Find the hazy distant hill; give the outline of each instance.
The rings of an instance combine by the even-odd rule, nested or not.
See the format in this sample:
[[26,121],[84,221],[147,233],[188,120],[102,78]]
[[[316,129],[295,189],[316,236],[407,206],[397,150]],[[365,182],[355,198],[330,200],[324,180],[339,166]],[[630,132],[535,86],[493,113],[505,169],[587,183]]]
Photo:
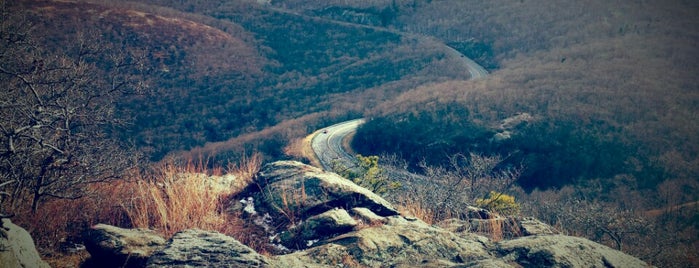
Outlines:
[[[282,0],[269,5],[252,2],[189,2],[153,1],[149,4],[23,1],[17,6],[30,12],[37,34],[47,47],[60,47],[89,32],[128,49],[143,49],[148,56],[154,94],[119,103],[121,114],[135,125],[118,134],[157,159],[171,152],[223,141],[283,123],[288,130],[269,132],[252,145],[239,144],[237,149],[262,150],[274,157],[282,157],[281,146],[323,125],[351,117],[367,116],[375,118],[361,133],[374,129],[382,139],[364,139],[363,153],[394,151],[418,159],[427,158],[438,164],[445,154],[468,150],[512,155],[512,164],[524,163],[528,168],[521,182],[530,187],[547,187],[589,178],[631,174],[648,186],[670,177],[691,177],[697,175],[698,134],[697,111],[697,38],[696,3],[650,1],[634,3],[579,2],[510,1],[376,1],[311,3]],[[435,36],[495,71],[489,78],[474,82],[445,82],[467,78],[445,56],[444,47],[418,36]],[[497,121],[526,111],[538,118],[504,143],[495,145],[486,140],[496,132]],[[404,135],[402,128],[387,122],[414,124],[420,139]],[[395,142],[421,150],[396,151]],[[405,36],[401,31],[419,34]]]
[[[89,142],[99,139],[120,141],[147,154],[154,162],[169,157],[202,157],[219,167],[235,163],[239,155],[261,152],[267,161],[293,157],[284,153],[284,146],[332,123],[363,117],[369,121],[354,135],[353,148],[364,155],[396,154],[406,159],[412,170],[421,172],[421,166],[448,166],[449,155],[475,153],[502,155],[504,167],[524,167],[517,183],[526,190],[510,187],[524,208],[564,230],[621,248],[655,262],[681,265],[698,259],[689,251],[697,246],[697,213],[693,206],[699,198],[699,24],[699,1],[657,0],[624,1],[466,0],[195,1],[191,0],[107,1],[56,1],[24,0],[3,2],[2,31],[4,44],[21,44],[20,49],[3,47],[3,79],[9,86],[27,90],[5,95],[4,114],[26,119],[28,127],[4,126],[3,156],[15,153],[15,136],[22,131],[29,133],[23,144],[66,153],[44,141],[72,131],[70,125],[47,129],[40,120],[56,125],[58,120],[43,110],[50,106],[59,115],[69,119],[71,111],[58,108],[66,98],[59,87],[82,79],[98,82],[109,96],[109,84],[120,81],[108,73],[142,78],[148,89],[141,94],[112,97],[90,107],[115,123],[94,137],[84,134],[80,143],[94,157],[104,149]],[[52,177],[43,168],[73,171],[78,183],[90,169],[79,170],[66,159],[49,155],[44,162],[15,162],[36,155],[29,153],[6,159],[3,179],[14,180],[14,171],[28,170],[23,181]],[[30,105],[20,112],[13,111],[15,98],[43,101],[29,93],[32,85],[23,75],[40,78],[58,105]],[[473,59],[491,72],[487,77],[470,82],[459,57],[447,52],[446,44]],[[47,71],[45,67],[95,71],[92,75],[72,77],[58,69]],[[648,218],[646,211],[664,211],[659,218]],[[43,138],[33,134],[32,127],[45,129]],[[135,56],[122,61],[108,61],[108,57]],[[82,114],[82,126],[90,124],[90,118]],[[139,68],[109,72],[141,63]],[[528,119],[511,125],[516,116]],[[119,166],[107,154],[105,162]],[[110,62],[123,62],[124,66],[109,66]],[[55,176],[70,181],[75,177]],[[255,156],[251,162],[264,162]],[[35,170],[46,176],[33,176]]]
[[462,70],[448,69],[450,63],[444,59],[444,49],[417,39],[378,29],[320,19],[277,10],[254,3],[198,3],[188,7],[173,3],[138,4],[134,3],[85,3],[24,1],[25,8],[31,11],[37,24],[36,34],[49,41],[46,46],[63,46],[84,31],[95,32],[110,41],[123,44],[124,49],[145,49],[149,56],[152,72],[154,95],[132,99],[120,105],[120,113],[134,121],[133,127],[121,133],[122,139],[128,139],[157,159],[172,151],[184,150],[210,142],[222,141],[310,114],[327,114],[303,122],[298,131],[284,136],[260,137],[260,141],[269,140],[273,145],[263,150],[278,157],[286,140],[307,134],[306,126],[324,125],[328,122],[361,113],[366,107],[361,103],[376,103],[424,83],[456,78]]
[[[694,3],[680,1],[594,2],[506,1],[372,1],[378,6],[392,10],[395,14],[388,27],[435,36],[465,49],[481,46],[481,51],[463,51],[486,65],[499,66],[487,80],[473,82],[452,82],[417,88],[381,105],[369,115],[377,120],[366,125],[364,135],[371,135],[357,143],[367,155],[392,150],[420,162],[425,157],[436,163],[445,160],[445,154],[471,150],[511,155],[512,164],[524,163],[527,169],[521,182],[528,187],[559,186],[582,179],[630,174],[647,186],[675,177],[697,178],[697,163],[699,123],[695,115],[698,109],[697,79],[699,52],[696,45],[699,37],[696,17],[699,7]],[[497,132],[498,121],[523,112],[533,114],[537,119],[506,143],[493,145],[488,139]],[[329,6],[283,1],[288,5],[310,14],[331,10]],[[362,5],[337,3],[333,9],[368,10]],[[482,132],[467,131],[461,126],[472,124]],[[403,131],[407,127],[418,131]]]

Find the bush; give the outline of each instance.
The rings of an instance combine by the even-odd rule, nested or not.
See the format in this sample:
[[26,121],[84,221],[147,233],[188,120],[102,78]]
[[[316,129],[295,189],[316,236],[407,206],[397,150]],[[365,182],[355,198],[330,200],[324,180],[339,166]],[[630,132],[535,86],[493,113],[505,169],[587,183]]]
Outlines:
[[377,194],[385,194],[388,192],[401,186],[400,182],[391,181],[383,168],[379,167],[378,160],[379,162],[379,156],[362,156],[361,154],[356,156],[355,167],[346,167],[337,162],[333,163],[333,171],[346,178],[352,181],[358,185],[368,189]]
[[482,198],[476,200],[476,206],[492,211],[507,215],[518,214],[520,210],[520,206],[515,200],[514,196],[509,195],[495,191],[491,191],[486,197]]

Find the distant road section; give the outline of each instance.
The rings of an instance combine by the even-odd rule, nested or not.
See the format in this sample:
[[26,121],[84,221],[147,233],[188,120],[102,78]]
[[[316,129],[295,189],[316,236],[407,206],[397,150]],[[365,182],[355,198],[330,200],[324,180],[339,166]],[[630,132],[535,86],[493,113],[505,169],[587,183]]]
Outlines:
[[467,70],[470,76],[470,79],[477,79],[486,77],[488,74],[487,70],[486,70],[481,66],[455,49],[446,45],[444,45],[447,49],[448,53],[452,55],[449,56],[461,58],[461,61],[463,65]]
[[[343,147],[343,141],[347,135],[357,130],[358,126],[364,123],[366,119],[355,119],[330,126],[317,131],[311,142],[312,149],[325,171],[332,171],[333,162],[338,162],[346,167],[352,166],[354,157],[345,151]],[[486,77],[488,73],[484,68],[472,60],[456,50],[448,46],[444,45],[447,49],[449,56],[459,58],[465,69],[468,71],[469,79],[478,79]]]
[[311,144],[313,150],[322,165],[323,169],[330,171],[334,162],[338,162],[347,167],[351,166],[354,157],[346,152],[343,147],[343,141],[345,137],[357,129],[359,125],[363,124],[366,121],[363,119],[355,119],[337,124],[321,129],[313,138]]
[[[334,162],[338,162],[346,167],[351,167],[353,164],[354,156],[346,152],[343,147],[343,141],[347,135],[357,130],[358,126],[364,123],[366,119],[355,119],[330,126],[316,132],[311,141],[311,148],[321,164],[324,170],[331,171]],[[468,80],[478,79],[486,77],[489,73],[484,68],[457,50],[431,37],[421,35],[402,32],[377,27],[319,18],[309,16],[285,9],[273,8],[275,11],[293,14],[314,19],[322,20],[344,25],[390,32],[404,36],[408,36],[427,42],[436,44],[443,47],[447,56],[456,59],[462,66],[468,75]]]

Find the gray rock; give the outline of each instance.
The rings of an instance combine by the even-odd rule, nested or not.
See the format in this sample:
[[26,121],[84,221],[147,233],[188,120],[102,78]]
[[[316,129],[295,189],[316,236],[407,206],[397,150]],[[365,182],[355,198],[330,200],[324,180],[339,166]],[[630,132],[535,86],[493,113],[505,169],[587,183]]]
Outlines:
[[439,225],[448,230],[455,232],[467,232],[485,234],[502,238],[508,238],[520,236],[520,229],[515,219],[501,216],[484,209],[468,206],[465,210],[468,220],[457,220],[453,219],[442,221]]
[[49,268],[48,264],[42,260],[36,248],[33,240],[29,233],[24,229],[14,224],[8,219],[1,219],[0,232],[0,267],[32,267]]
[[531,114],[527,113],[518,113],[518,114],[502,120],[500,125],[500,129],[507,130],[511,130],[517,128],[522,125],[532,121],[534,120],[534,118]]
[[379,216],[374,213],[370,210],[366,208],[360,207],[355,207],[357,208],[352,208],[351,211],[352,215],[358,218],[362,223],[371,225],[378,224],[386,223],[387,221],[386,217]]
[[216,232],[190,229],[175,234],[168,242],[166,247],[156,252],[147,262],[147,267],[157,268],[158,267],[265,267],[270,265],[268,259],[231,237]]
[[208,175],[204,173],[193,173],[185,172],[183,173],[178,173],[174,174],[174,180],[199,179],[206,185],[216,192],[231,192],[239,190],[246,186],[246,182],[238,178],[232,174],[225,174],[221,176],[213,175]]
[[429,225],[419,220],[410,221],[400,216],[392,216],[387,218],[386,224],[372,226],[338,236],[323,242],[324,245],[278,257],[277,261],[281,265],[297,263],[314,263],[324,265],[335,265],[339,264],[375,267],[390,267],[394,265],[407,267],[412,266],[419,266],[430,263],[440,267],[451,266],[493,258],[479,238],[462,235],[458,235],[443,229]]
[[317,239],[329,235],[351,231],[358,224],[349,214],[345,209],[333,209],[323,213],[309,218],[303,223],[302,228],[310,234],[305,238],[310,239]]
[[126,229],[104,224],[97,224],[87,231],[84,235],[84,241],[86,249],[91,254],[90,264],[95,266],[118,267],[143,267],[150,256],[157,250],[165,246],[166,240],[152,230],[144,229]]
[[350,216],[348,212],[343,209],[333,209],[318,215],[310,217],[295,228],[285,233],[282,238],[282,243],[286,246],[292,248],[303,248],[311,246],[319,239],[325,239],[335,235],[351,231],[358,223]]
[[497,214],[489,212],[486,210],[474,207],[467,207],[467,212],[468,220],[449,219],[439,223],[439,226],[453,232],[461,232],[468,231],[478,233],[492,234],[495,232],[499,232],[503,238],[512,238],[524,236],[539,235],[550,235],[558,233],[555,228],[534,218],[528,217],[502,217]]
[[540,235],[552,235],[558,233],[555,228],[534,218],[526,217],[518,220],[519,227],[522,236]]
[[382,216],[398,215],[398,212],[387,201],[370,191],[334,173],[329,173],[317,168],[294,161],[278,161],[267,165],[257,174],[256,183],[261,186],[264,204],[279,216],[288,218],[292,220],[304,219],[336,207],[352,208],[357,207],[366,207],[376,214]]
[[608,247],[583,238],[561,235],[544,235],[542,236],[527,236],[516,239],[503,241],[497,244],[497,250],[498,255],[502,256],[503,260],[515,262],[524,267],[641,267],[651,267],[639,259]]
[[582,238],[559,235],[542,235],[530,236],[494,243],[487,238],[470,232],[468,227],[471,223],[467,221],[455,220],[445,221],[434,227],[418,220],[411,221],[399,216],[386,217],[386,224],[365,227],[322,242],[319,246],[274,258],[273,263],[278,267],[325,267],[329,266],[370,267],[555,267],[649,267],[643,261],[618,251]]

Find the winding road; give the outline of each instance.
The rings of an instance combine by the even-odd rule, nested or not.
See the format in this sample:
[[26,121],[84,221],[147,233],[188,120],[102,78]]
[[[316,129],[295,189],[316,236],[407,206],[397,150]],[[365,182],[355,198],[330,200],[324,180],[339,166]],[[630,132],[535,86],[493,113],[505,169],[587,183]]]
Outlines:
[[[333,162],[339,163],[346,167],[353,167],[354,156],[348,153],[343,146],[344,144],[343,140],[350,134],[356,131],[359,126],[365,122],[365,119],[355,119],[326,127],[316,132],[311,141],[311,147],[316,157],[321,164],[323,169],[327,171],[332,171]],[[453,48],[443,44],[441,44],[445,47],[446,53],[449,57],[459,58],[470,80],[486,77],[488,73],[484,68]]]
[[343,141],[348,135],[356,130],[358,126],[364,123],[365,119],[355,119],[337,124],[327,127],[316,133],[311,142],[311,146],[324,170],[331,171],[334,161],[347,167],[352,166],[354,156],[350,155],[343,147]]

